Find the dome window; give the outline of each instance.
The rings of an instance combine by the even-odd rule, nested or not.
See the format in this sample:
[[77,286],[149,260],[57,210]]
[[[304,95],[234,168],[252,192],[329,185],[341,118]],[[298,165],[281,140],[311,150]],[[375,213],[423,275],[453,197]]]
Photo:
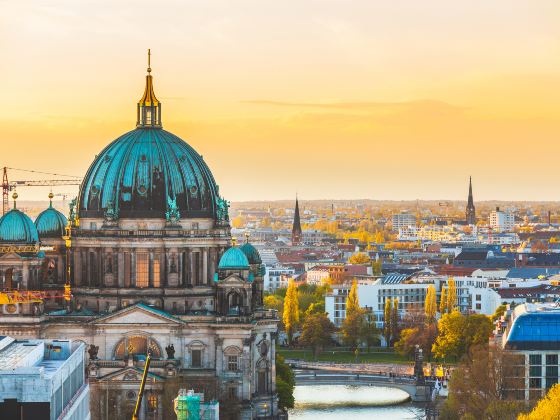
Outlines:
[[137,190],[138,190],[138,193],[142,195],[146,195],[147,191],[147,190],[146,186],[142,185],[140,185]]

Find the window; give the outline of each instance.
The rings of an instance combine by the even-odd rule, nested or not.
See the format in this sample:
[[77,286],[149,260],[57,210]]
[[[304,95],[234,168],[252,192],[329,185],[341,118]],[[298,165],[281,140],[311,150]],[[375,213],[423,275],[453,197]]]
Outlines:
[[150,394],[148,398],[148,410],[149,412],[153,412],[157,411],[157,405],[158,407],[157,399],[157,395],[153,394]]
[[237,387],[229,387],[228,390],[228,399],[232,400],[236,400],[238,398],[237,395]]
[[542,387],[542,383],[541,378],[530,378],[529,387],[532,388],[540,388]]
[[144,252],[138,252],[136,255],[136,287],[145,288],[149,285],[148,281],[149,277],[149,257],[148,253]]
[[476,309],[479,310],[481,310],[481,304],[479,303],[476,304]]
[[546,364],[549,365],[557,365],[558,363],[558,355],[556,354],[550,354],[546,355]]
[[160,264],[159,257],[157,254],[154,258],[153,263],[153,287],[160,287],[161,283],[160,278]]
[[547,376],[546,381],[546,389],[548,389],[550,388],[557,383],[558,383],[558,378],[548,378]]
[[199,349],[194,349],[192,350],[191,351],[191,367],[195,368],[199,368],[202,367],[202,355],[202,351]]
[[539,366],[535,365],[536,366],[530,366],[530,376],[533,377],[538,377],[542,376],[542,368],[539,364]]
[[258,373],[258,392],[261,396],[262,395],[267,393],[267,374],[266,370],[260,370]]
[[234,355],[230,355],[229,357],[228,355],[227,362],[228,360],[227,367],[228,371],[232,371],[234,372],[238,371],[238,356]]
[[546,377],[549,378],[553,378],[551,377],[557,378],[558,376],[558,366],[547,366],[546,369]]
[[479,294],[476,295],[476,300],[479,301],[481,301],[481,295]]
[[540,354],[530,354],[529,357],[529,361],[530,365],[541,365],[542,363],[542,355]]

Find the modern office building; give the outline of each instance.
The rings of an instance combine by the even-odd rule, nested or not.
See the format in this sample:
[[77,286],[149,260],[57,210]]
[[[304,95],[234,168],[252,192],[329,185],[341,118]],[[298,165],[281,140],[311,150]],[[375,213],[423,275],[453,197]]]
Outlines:
[[515,219],[513,211],[509,209],[507,209],[504,211],[497,206],[496,209],[490,213],[489,222],[490,226],[494,231],[499,232],[510,232],[514,230],[515,224]]
[[410,226],[416,226],[416,216],[407,212],[402,212],[392,215],[392,230],[398,232],[402,228],[406,228]]
[[85,379],[85,344],[68,340],[17,340],[11,337],[0,336],[0,419],[29,420],[90,420],[90,405],[89,386]]

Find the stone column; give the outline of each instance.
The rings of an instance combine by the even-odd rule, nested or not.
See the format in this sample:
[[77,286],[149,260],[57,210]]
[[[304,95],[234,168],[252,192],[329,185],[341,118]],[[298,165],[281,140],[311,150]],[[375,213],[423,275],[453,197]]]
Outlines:
[[125,260],[124,255],[123,249],[119,249],[121,250],[117,250],[117,281],[116,283],[120,289],[121,288],[124,287]]
[[208,248],[204,247],[202,253],[203,257],[202,258],[202,274],[203,284],[208,285],[210,284],[210,282],[208,274],[208,259],[209,257],[208,252]]
[[79,286],[82,284],[82,272],[81,257],[81,253],[80,249],[78,249],[73,252],[74,264],[73,279],[74,277],[74,285]]
[[197,280],[196,274],[194,270],[194,259],[193,250],[189,249],[188,257],[189,269],[189,273],[190,281],[193,286],[197,286]]

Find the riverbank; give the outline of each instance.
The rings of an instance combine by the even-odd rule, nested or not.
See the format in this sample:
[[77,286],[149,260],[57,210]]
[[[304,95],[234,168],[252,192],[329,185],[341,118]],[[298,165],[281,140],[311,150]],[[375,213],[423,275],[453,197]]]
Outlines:
[[366,352],[362,352],[356,356],[354,352],[350,351],[331,350],[323,351],[315,358],[311,350],[303,349],[295,349],[277,348],[277,353],[288,359],[295,359],[310,362],[350,363],[380,363],[403,364],[409,364],[414,362],[407,357],[400,355],[391,349],[389,350]]

